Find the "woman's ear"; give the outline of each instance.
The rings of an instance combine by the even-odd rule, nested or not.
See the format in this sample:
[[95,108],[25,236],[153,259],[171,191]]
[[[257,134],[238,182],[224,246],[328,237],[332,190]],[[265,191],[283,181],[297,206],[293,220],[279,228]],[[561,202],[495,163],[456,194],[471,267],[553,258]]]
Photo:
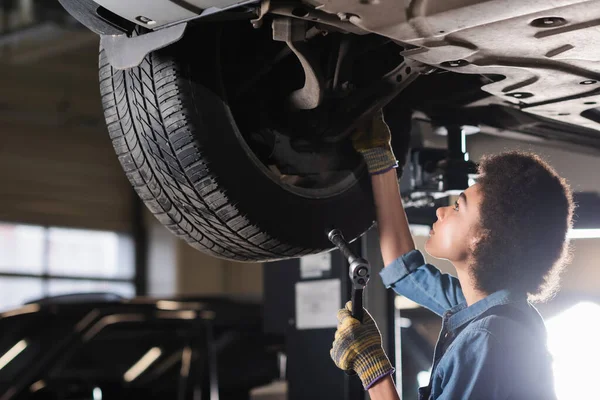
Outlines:
[[469,247],[471,251],[472,254],[476,248],[481,241],[488,237],[489,233],[489,231],[482,229],[484,228],[479,227],[478,228],[473,230],[469,240]]

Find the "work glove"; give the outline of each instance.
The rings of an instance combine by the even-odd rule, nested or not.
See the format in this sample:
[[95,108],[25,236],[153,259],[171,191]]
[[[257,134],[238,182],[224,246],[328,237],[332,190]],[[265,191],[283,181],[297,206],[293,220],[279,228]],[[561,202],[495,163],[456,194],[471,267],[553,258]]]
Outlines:
[[365,309],[362,323],[351,316],[352,302],[349,301],[344,309],[339,310],[337,315],[338,325],[330,355],[337,367],[345,371],[354,371],[362,381],[363,387],[367,390],[380,379],[393,373],[394,369],[382,347],[381,335],[376,324],[369,313]]
[[358,125],[352,137],[353,146],[363,157],[370,175],[377,175],[398,167],[398,163],[392,149],[391,142],[391,133],[389,127],[384,121],[383,112],[379,111],[373,118]]

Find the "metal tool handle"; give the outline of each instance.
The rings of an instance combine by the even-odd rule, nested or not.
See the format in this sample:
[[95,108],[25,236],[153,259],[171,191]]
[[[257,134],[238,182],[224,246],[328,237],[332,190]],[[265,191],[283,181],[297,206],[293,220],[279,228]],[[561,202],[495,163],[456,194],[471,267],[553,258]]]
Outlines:
[[328,233],[328,237],[331,242],[339,249],[343,256],[347,259],[350,264],[358,258],[350,249],[347,244],[343,236],[341,231],[338,229],[334,229]]
[[[353,263],[358,260],[357,264],[365,270],[368,275],[369,267],[365,260],[358,257],[351,251],[340,230],[334,229],[328,233],[328,238],[339,250],[346,259],[350,265],[351,270],[350,274],[353,278],[352,269],[357,267]],[[362,277],[364,281],[360,287],[353,279],[353,285],[351,298],[352,302],[352,317],[358,320],[362,324],[364,314],[363,303],[363,289],[362,289],[368,280],[368,276]],[[356,375],[355,370],[347,370],[344,372],[348,375]]]
[[354,289],[352,292],[352,317],[358,320],[362,325],[363,321],[364,312],[363,305],[363,289]]
[[[336,246],[347,260],[351,267],[352,268],[354,262],[359,261],[363,262],[366,260],[363,260],[357,256],[351,251],[340,230],[336,229],[330,231],[328,235],[329,240]],[[360,322],[362,323],[363,315],[363,289],[359,287],[353,281],[353,287],[351,299],[352,301],[352,316]]]

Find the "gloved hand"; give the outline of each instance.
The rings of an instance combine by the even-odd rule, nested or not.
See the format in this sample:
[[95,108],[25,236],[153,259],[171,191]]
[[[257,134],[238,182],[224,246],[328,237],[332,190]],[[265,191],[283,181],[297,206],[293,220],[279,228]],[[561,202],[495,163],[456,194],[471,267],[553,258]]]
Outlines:
[[344,309],[339,310],[337,315],[338,321],[338,327],[330,354],[337,367],[345,371],[354,370],[361,380],[364,388],[368,390],[371,386],[382,378],[393,373],[394,369],[382,347],[381,335],[376,324],[369,313],[365,309],[362,324],[351,316],[352,302],[349,301]]
[[398,163],[391,147],[391,133],[383,117],[383,112],[379,111],[372,119],[359,125],[352,137],[353,146],[357,152],[361,153],[367,165],[368,170],[371,175],[377,175],[398,167]]

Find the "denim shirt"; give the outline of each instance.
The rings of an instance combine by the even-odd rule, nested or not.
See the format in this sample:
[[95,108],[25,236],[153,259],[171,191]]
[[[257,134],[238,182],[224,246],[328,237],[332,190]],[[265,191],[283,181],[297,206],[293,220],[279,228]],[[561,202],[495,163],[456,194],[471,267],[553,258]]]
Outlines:
[[[433,364],[429,387],[420,389],[421,399],[459,399],[514,400],[520,399],[537,400],[556,400],[550,357],[546,347],[546,333],[542,318],[537,311],[527,300],[525,295],[518,295],[506,290],[496,292],[467,307],[459,281],[451,275],[443,274],[435,267],[425,263],[423,256],[417,249],[400,257],[379,273],[385,286],[431,310],[442,317],[442,328],[435,348]],[[496,312],[500,310],[512,312]]]

